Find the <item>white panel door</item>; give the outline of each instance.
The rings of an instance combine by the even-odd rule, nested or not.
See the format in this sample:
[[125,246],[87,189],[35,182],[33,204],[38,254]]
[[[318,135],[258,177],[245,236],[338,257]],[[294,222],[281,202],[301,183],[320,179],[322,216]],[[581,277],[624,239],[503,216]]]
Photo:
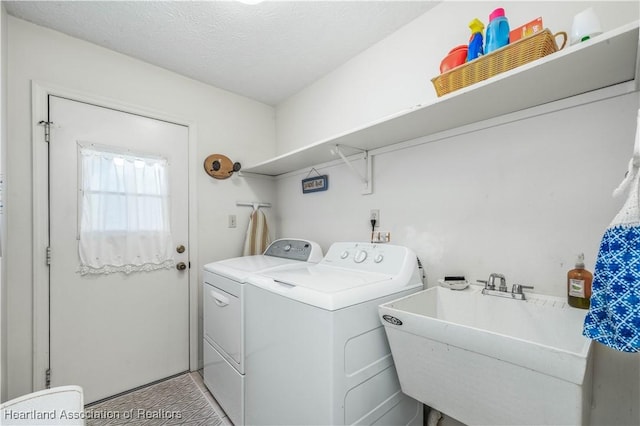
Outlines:
[[171,232],[174,244],[185,246],[183,253],[174,252],[174,261],[188,263],[188,127],[57,97],[49,96],[49,121],[53,122],[49,147],[50,235],[51,258],[50,271],[50,354],[51,386],[73,384],[83,386],[86,404],[188,370],[189,351],[188,306],[189,279],[188,270],[164,269],[149,272],[115,273],[104,275],[80,275],[78,245],[78,143],[91,143],[128,149],[133,152],[159,155],[169,160]]

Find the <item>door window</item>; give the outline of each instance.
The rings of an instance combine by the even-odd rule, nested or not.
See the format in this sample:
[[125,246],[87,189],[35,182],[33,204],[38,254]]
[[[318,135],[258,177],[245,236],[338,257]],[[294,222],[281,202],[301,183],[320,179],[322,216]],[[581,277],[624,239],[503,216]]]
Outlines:
[[157,156],[118,151],[118,149],[93,144],[87,145],[79,144],[79,240],[80,274],[107,274],[115,272],[127,273],[169,268],[174,266],[169,212],[168,159]]

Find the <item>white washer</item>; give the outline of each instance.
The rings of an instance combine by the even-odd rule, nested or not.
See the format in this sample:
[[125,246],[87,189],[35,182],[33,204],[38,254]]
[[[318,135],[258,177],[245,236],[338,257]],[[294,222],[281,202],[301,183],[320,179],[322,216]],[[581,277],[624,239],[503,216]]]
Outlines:
[[387,339],[377,313],[378,305],[423,289],[416,256],[411,250],[401,246],[360,243],[334,243],[319,264],[278,271],[268,271],[249,277],[245,291],[246,317],[246,347],[245,424],[336,425],[367,424],[422,425],[422,405],[401,392]]
[[322,258],[322,250],[316,242],[297,239],[281,239],[272,242],[263,255],[237,257],[204,265],[203,276],[203,303],[204,319],[203,324],[204,382],[233,423],[237,425],[244,424],[243,412],[245,369],[244,307],[243,298],[245,281],[251,274],[263,271],[285,268],[319,262]]

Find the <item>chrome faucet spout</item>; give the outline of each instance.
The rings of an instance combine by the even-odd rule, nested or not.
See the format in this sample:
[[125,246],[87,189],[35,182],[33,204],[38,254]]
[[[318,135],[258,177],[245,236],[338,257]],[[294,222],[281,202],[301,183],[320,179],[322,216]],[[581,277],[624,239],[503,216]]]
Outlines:
[[503,274],[493,273],[491,273],[488,280],[486,285],[485,288],[491,290],[495,290],[495,281],[499,279],[499,284],[498,291],[505,292],[507,292],[506,278]]

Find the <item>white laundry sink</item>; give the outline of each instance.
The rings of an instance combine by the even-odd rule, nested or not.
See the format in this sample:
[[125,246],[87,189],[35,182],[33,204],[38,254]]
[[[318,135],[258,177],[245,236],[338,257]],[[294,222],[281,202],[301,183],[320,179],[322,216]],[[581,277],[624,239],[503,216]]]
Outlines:
[[482,286],[472,285],[464,290],[453,290],[442,287],[434,287],[379,306],[379,315],[387,334],[403,392],[448,415],[467,424],[546,424],[550,425],[567,424],[575,425],[588,423],[591,397],[591,341],[581,335],[586,311],[570,307],[562,298],[527,293],[526,300],[517,300],[481,294]]

